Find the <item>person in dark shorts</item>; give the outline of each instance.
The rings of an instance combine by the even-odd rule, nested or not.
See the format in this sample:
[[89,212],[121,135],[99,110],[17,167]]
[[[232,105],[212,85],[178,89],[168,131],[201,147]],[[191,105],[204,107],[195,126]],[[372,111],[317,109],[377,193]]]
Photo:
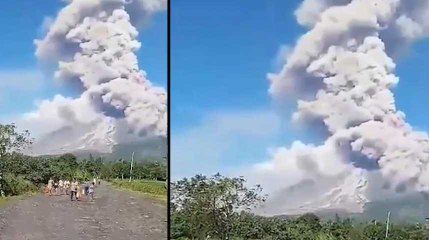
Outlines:
[[93,182],[89,187],[89,195],[91,196],[91,200],[94,200],[94,195],[95,183]]
[[89,183],[88,181],[85,181],[84,190],[85,196],[88,196],[89,194],[89,186],[90,188]]

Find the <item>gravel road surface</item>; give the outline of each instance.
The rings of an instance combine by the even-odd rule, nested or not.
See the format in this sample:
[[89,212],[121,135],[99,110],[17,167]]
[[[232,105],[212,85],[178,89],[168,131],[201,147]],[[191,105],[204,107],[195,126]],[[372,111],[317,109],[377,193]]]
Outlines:
[[67,195],[55,196],[38,195],[9,204],[0,210],[0,240],[107,240],[158,240],[167,239],[167,209],[165,205],[154,200],[146,198],[142,195],[113,189],[107,183],[103,183],[95,189],[95,201],[71,201]]

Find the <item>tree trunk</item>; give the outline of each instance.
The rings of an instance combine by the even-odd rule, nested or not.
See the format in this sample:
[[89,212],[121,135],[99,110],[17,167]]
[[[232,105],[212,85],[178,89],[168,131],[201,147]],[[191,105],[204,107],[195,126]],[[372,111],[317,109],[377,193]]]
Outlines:
[[133,151],[131,160],[130,173],[129,182],[131,182],[132,178],[133,167],[134,157],[134,153]]
[[5,193],[3,187],[3,171],[1,171],[0,174],[0,197],[3,198],[5,197]]
[[3,172],[4,174],[3,162],[2,155],[0,155],[0,197],[4,198],[5,196],[4,188],[4,184],[3,183],[4,179]]

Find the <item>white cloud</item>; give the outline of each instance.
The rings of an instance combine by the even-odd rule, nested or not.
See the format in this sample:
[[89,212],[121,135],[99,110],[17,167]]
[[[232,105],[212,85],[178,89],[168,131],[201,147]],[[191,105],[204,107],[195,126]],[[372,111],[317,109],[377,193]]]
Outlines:
[[[293,142],[290,147],[280,147],[272,150],[269,154],[266,161],[254,164],[237,170],[235,174],[245,176],[249,185],[261,184],[264,190],[269,196],[264,208],[256,210],[260,214],[280,214],[284,213],[295,214],[313,210],[323,206],[332,208],[339,207],[343,207],[347,204],[349,208],[360,212],[362,204],[367,200],[362,193],[361,188],[368,182],[360,180],[368,172],[355,169],[351,164],[347,162],[347,156],[338,151],[335,140],[331,139],[319,146],[307,145],[299,141]],[[343,185],[342,192],[336,192],[338,185]]]
[[172,172],[173,177],[177,178],[194,175],[199,173],[208,174],[212,174],[221,171],[222,162],[229,158],[225,154],[232,149],[243,149],[243,140],[253,139],[257,142],[275,136],[280,129],[280,120],[274,113],[267,111],[237,111],[233,112],[213,112],[206,115],[203,119],[200,124],[183,132],[173,134],[171,138]]
[[[399,81],[394,71],[396,66],[394,56],[400,49],[414,41],[428,36],[429,32],[427,16],[429,1],[335,0],[305,0],[295,13],[299,24],[309,27],[309,31],[301,36],[277,74],[269,74],[270,86],[269,92],[274,100],[294,99],[297,103],[297,109],[291,119],[311,129],[315,127],[324,129],[324,143],[316,146],[302,144],[297,142],[290,147],[277,149],[269,161],[255,166],[248,172],[249,176],[283,192],[278,199],[284,204],[288,198],[299,199],[298,204],[302,204],[306,199],[314,208],[343,207],[352,211],[359,211],[366,201],[373,200],[371,192],[378,191],[379,195],[386,196],[384,192],[380,194],[383,185],[388,186],[389,192],[403,193],[407,191],[427,191],[429,187],[429,179],[427,175],[429,167],[429,136],[425,133],[415,131],[406,121],[404,114],[396,108],[394,95],[392,89]],[[290,192],[301,192],[300,197],[295,196]],[[277,211],[283,210],[277,206]],[[279,205],[278,201],[272,206]]]
[[278,50],[275,58],[273,64],[275,69],[280,69],[286,62],[292,50],[291,46],[287,45],[281,45]]
[[[42,37],[34,41],[36,48],[35,55],[41,65],[57,67],[54,77],[67,87],[73,86],[77,91],[78,96],[73,98],[63,96],[58,92],[54,98],[36,102],[36,109],[19,117],[14,116],[7,119],[14,120],[22,128],[29,129],[37,139],[33,149],[35,154],[47,154],[80,150],[93,150],[109,152],[115,144],[141,140],[147,137],[158,136],[165,136],[167,132],[167,94],[164,88],[154,86],[147,78],[146,72],[140,69],[136,54],[141,44],[137,41],[138,31],[133,24],[145,20],[157,12],[165,10],[167,5],[165,0],[140,0],[136,1],[110,0],[75,0],[66,2],[66,6],[60,10],[55,18],[46,17],[39,31]],[[9,80],[4,83],[8,91],[24,84]],[[25,87],[31,88],[32,84]]]
[[46,34],[49,30],[49,29],[54,22],[54,18],[47,16],[45,16],[42,23],[39,28],[38,31],[40,35],[42,35]]

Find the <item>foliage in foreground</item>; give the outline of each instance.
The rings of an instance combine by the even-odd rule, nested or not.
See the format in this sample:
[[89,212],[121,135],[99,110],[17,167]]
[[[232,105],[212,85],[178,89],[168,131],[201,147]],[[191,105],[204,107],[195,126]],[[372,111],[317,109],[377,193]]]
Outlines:
[[[338,217],[333,221],[322,221],[315,214],[309,213],[293,219],[283,219],[275,217],[265,217],[252,214],[247,211],[250,206],[254,206],[263,201],[264,197],[260,195],[260,187],[250,189],[245,187],[243,178],[228,178],[217,175],[210,177],[198,175],[190,179],[184,179],[172,184],[171,215],[171,239],[241,239],[310,240],[385,240],[386,224],[377,222],[357,223],[349,219],[342,219]],[[388,240],[424,240],[429,238],[429,230],[426,226],[417,224],[390,224]]]
[[7,157],[11,153],[9,152],[18,151],[24,148],[32,143],[32,139],[30,139],[30,135],[28,131],[18,132],[15,124],[8,124],[4,125],[0,124],[0,197],[5,197],[5,186],[6,182],[5,181],[4,176],[6,172],[4,170],[5,166],[2,160]]
[[265,197],[260,194],[262,190],[259,185],[252,188],[245,187],[245,179],[241,177],[237,178],[227,178],[218,174],[211,177],[207,177],[202,175],[198,175],[190,179],[184,179],[171,184],[171,198],[170,203],[174,219],[172,227],[176,229],[177,234],[172,236],[177,237],[186,236],[191,238],[200,239],[209,236],[217,236],[222,239],[229,239],[234,228],[236,212],[242,210],[249,210],[265,200]]

